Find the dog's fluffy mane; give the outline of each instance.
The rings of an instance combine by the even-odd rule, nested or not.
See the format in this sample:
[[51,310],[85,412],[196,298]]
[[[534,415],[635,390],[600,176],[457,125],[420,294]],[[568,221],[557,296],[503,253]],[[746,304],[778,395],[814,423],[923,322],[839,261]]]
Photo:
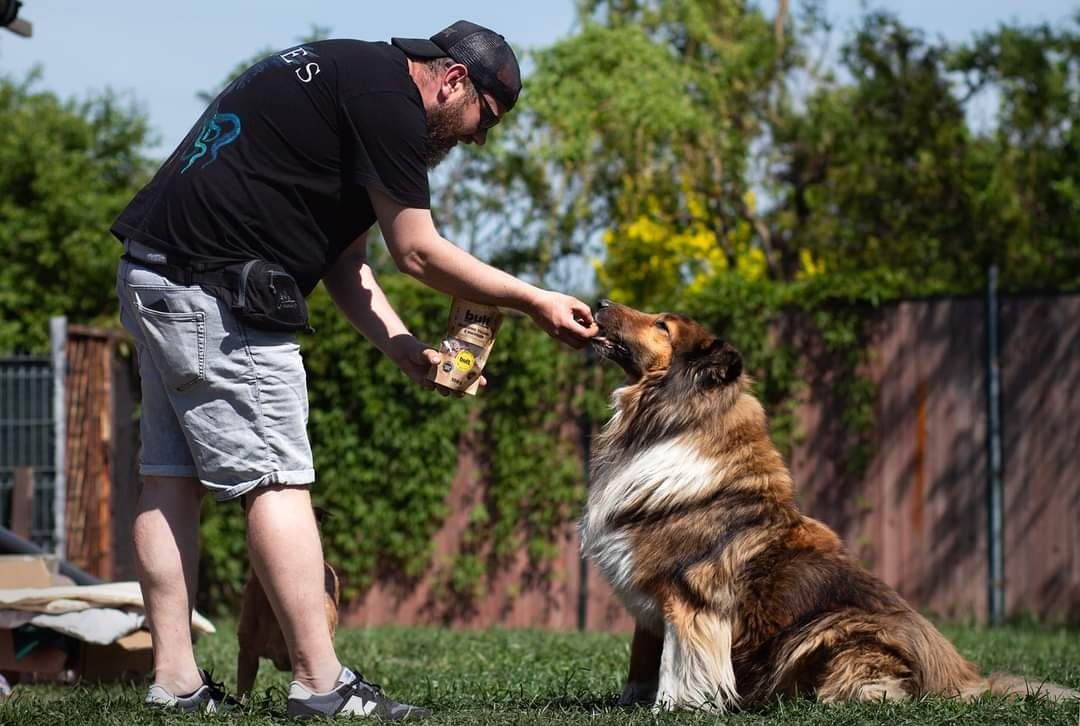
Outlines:
[[[706,461],[740,461],[740,466],[716,467],[710,488],[699,495],[704,499],[722,496],[726,485],[741,477],[756,475],[758,485],[765,484],[774,498],[786,500],[792,497],[792,481],[780,454],[770,443],[766,413],[758,400],[751,392],[752,380],[746,373],[724,385],[711,385],[687,366],[673,365],[661,373],[646,374],[639,380],[616,389],[612,396],[613,415],[596,438],[591,471],[593,485],[602,485],[644,451],[664,442],[690,447]],[[632,497],[624,501],[618,512],[608,511],[607,516],[627,517],[645,515],[644,509],[662,508],[670,503],[650,500],[646,497]]]

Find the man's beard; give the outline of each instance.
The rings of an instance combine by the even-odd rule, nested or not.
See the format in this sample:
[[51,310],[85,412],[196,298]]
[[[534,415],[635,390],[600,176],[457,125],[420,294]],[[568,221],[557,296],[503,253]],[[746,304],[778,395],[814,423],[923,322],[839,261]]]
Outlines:
[[425,159],[428,168],[432,169],[442,162],[450,151],[456,144],[462,132],[461,126],[462,108],[466,102],[464,98],[451,105],[439,105],[426,114],[427,128]]

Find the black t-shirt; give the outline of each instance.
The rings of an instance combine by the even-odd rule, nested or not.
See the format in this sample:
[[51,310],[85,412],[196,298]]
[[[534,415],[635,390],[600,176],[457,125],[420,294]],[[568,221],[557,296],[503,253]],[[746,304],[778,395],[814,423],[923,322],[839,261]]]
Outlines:
[[430,200],[425,158],[426,120],[421,97],[409,74],[405,54],[388,43],[351,40],[327,40],[300,45],[262,59],[231,83],[215,100],[146,187],[139,192],[110,229],[119,239],[130,238],[176,258],[225,263],[256,258],[278,262],[296,278],[305,296],[313,289],[342,250],[377,221],[366,189],[376,188],[407,207],[429,208]]

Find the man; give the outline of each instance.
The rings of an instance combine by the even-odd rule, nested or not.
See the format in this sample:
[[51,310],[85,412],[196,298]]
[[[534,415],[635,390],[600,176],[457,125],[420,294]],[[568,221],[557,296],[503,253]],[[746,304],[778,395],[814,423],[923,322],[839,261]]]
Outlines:
[[532,286],[477,260],[440,236],[431,222],[427,170],[459,142],[484,144],[487,132],[515,105],[521,86],[517,58],[500,34],[461,20],[427,40],[394,38],[390,44],[337,39],[304,44],[273,55],[252,66],[217,97],[179,147],[119,217],[111,231],[126,244],[117,282],[123,323],[136,338],[143,384],[141,473],[145,476],[134,529],[137,562],[154,644],[155,678],[147,702],[188,711],[213,707],[223,694],[196,665],[191,645],[190,611],[196,583],[199,500],[208,489],[221,501],[247,495],[247,537],[251,563],[266,590],[289,647],[294,673],[288,700],[289,715],[362,714],[393,718],[426,715],[426,710],[395,703],[338,661],[324,618],[322,551],[309,498],[315,474],[306,433],[307,393],[300,353],[290,329],[305,326],[303,299],[320,280],[351,323],[416,382],[430,388],[426,375],[439,355],[412,336],[386,299],[366,261],[367,231],[377,221],[397,267],[443,293],[525,311],[552,337],[578,348],[597,331],[588,306],[572,297]]

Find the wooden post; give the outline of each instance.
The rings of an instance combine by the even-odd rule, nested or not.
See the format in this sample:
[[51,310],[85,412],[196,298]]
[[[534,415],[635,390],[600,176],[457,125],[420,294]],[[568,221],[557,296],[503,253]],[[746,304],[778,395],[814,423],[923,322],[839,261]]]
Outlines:
[[14,533],[25,539],[30,539],[33,516],[33,503],[34,473],[32,467],[19,467],[14,469],[14,484],[12,492],[11,528]]
[[112,429],[113,425],[112,378],[112,341],[108,338],[97,343],[99,387],[98,406],[99,423],[98,444],[99,448],[98,457],[99,466],[96,489],[98,526],[95,557],[97,561],[97,574],[107,581],[111,581],[113,576],[112,519]]

